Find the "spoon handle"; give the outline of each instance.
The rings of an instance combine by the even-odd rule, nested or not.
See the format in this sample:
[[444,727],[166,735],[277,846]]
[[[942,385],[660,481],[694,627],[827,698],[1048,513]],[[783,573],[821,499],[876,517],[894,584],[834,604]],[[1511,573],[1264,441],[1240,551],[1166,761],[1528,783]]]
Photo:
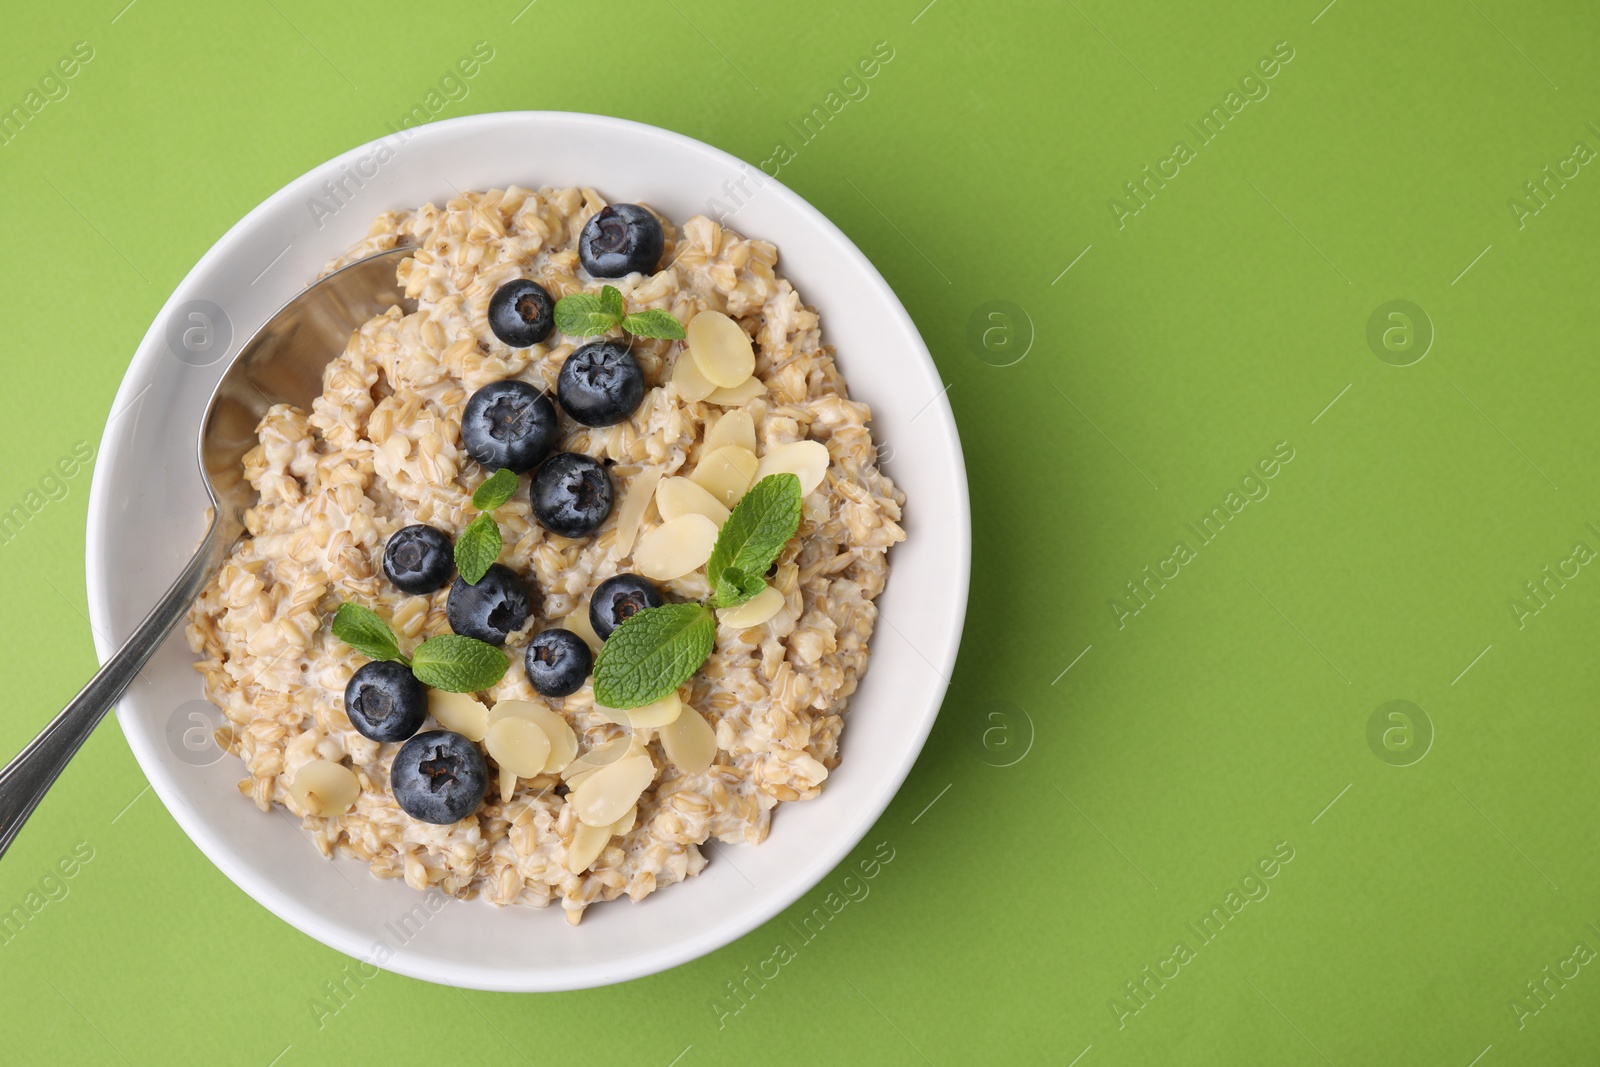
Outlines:
[[95,727],[125,691],[186,612],[219,565],[220,524],[213,522],[194,557],[125,643],[78,694],[0,773],[0,857],[4,854],[32,812]]

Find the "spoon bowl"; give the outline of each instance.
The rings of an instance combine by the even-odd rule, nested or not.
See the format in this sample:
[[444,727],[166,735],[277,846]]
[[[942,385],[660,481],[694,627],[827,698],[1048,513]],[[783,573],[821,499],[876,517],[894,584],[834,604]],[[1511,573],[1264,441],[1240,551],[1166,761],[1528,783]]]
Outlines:
[[354,329],[389,307],[415,308],[396,281],[396,267],[413,249],[403,246],[360,259],[318,280],[288,301],[242,347],[213,392],[201,424],[198,446],[199,467],[211,502],[211,521],[194,556],[129,638],[75,698],[0,773],[0,856],[5,851],[65,766],[193,603],[243,532],[243,514],[258,498],[243,472],[243,456],[257,444],[256,428],[273,404],[289,404],[306,411],[321,391],[324,368],[343,351]]

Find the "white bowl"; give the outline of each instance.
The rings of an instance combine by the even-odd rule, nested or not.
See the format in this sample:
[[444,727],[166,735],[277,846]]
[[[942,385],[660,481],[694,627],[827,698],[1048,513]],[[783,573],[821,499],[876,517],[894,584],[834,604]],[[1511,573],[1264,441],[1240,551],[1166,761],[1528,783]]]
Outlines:
[[[262,814],[235,790],[243,768],[233,757],[194,751],[207,705],[183,635],[175,632],[119,705],[118,718],[135,756],[173,817],[207,856],[245,892],[290,924],[342,953],[415,978],[492,991],[580,989],[652,974],[715,950],[770,919],[816,884],[861,840],[905,779],[935,719],[957,651],[968,589],[970,534],[966,480],[957,433],[936,369],[910,318],[878,272],[840,231],[800,197],[736,158],[679,134],[622,120],[578,114],[529,112],[480,115],[434,124],[352,150],[293,181],[247,215],[213,246],[176,289],[139,346],[108,419],[93,480],[87,532],[87,589],[97,648],[102,661],[123,641],[181,567],[203,532],[205,497],[196,460],[197,427],[209,394],[241,342],[385,210],[444,202],[454,191],[506,186],[588,185],[615,199],[646,201],[676,221],[741,205],[727,224],[778,245],[781,270],[820,314],[853,396],[869,403],[890,474],[905,491],[908,540],[894,549],[868,676],[850,702],[840,765],[817,800],[780,806],[769,839],[758,847],[713,845],[705,872],[633,905],[623,900],[592,907],[578,927],[568,927],[560,909],[505,908],[417,893],[398,881],[380,881],[355,860],[324,860],[287,814]],[[205,367],[175,356],[168,337],[206,324],[187,315],[197,299],[221,308],[232,331],[225,353],[215,341]]]

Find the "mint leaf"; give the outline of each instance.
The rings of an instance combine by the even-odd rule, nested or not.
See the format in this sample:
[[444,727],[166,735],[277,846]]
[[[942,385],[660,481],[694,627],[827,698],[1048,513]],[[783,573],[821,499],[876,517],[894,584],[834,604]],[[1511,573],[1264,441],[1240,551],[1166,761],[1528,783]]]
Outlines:
[[644,311],[627,315],[622,322],[622,328],[630,334],[643,337],[675,339],[684,339],[686,335],[684,326],[667,311],[659,309],[648,309]]
[[747,575],[737,567],[729,567],[722,569],[713,590],[713,603],[715,607],[722,608],[732,607],[746,602],[761,592],[767,583],[759,576]]
[[705,606],[691,602],[644,609],[624,621],[607,639],[593,666],[593,699],[600,705],[621,710],[637,707],[662,699],[692,677],[713,650],[716,632],[715,618]]
[[472,497],[473,506],[483,512],[493,511],[507,502],[515,492],[519,484],[517,475],[508,469],[500,468],[477,488]]
[[414,650],[411,666],[414,674],[419,681],[434,688],[452,692],[469,693],[489,688],[500,680],[508,668],[509,660],[502,650],[477,639],[461,635],[447,634],[427,639]]
[[599,297],[601,310],[612,317],[614,325],[616,320],[622,319],[626,312],[624,300],[620,292],[616,287],[609,285],[604,285]]
[[401,653],[395,635],[387,623],[372,610],[356,604],[344,601],[337,609],[331,627],[334,636],[371,660],[408,662]]
[[[564,334],[576,337],[582,337],[603,335],[616,325],[623,314],[622,307],[608,308],[602,297],[584,293],[575,293],[562,298],[557,302],[554,315],[556,327]],[[621,300],[620,293],[617,293],[617,302]],[[615,292],[614,287],[607,287]]]
[[[707,565],[707,576],[714,592],[717,607],[730,607],[749,599],[760,591],[760,580],[797,530],[800,522],[802,497],[798,477],[790,472],[764,477],[740,499],[721,529]],[[727,574],[731,569],[738,577]]]
[[456,566],[463,579],[472,585],[476,585],[497,559],[502,547],[502,536],[492,515],[486,511],[476,517],[462,532],[457,540],[454,551]]

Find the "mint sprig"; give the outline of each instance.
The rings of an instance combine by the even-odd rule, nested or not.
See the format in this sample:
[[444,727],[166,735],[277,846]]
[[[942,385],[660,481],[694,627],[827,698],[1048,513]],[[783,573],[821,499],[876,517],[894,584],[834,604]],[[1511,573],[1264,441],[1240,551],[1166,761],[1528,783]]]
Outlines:
[[660,309],[648,309],[642,312],[633,313],[626,316],[621,323],[623,329],[630,334],[643,337],[681,340],[687,336],[684,326],[667,311]]
[[729,566],[721,571],[713,587],[712,596],[714,605],[720,608],[732,607],[744,603],[759,594],[766,584],[760,575],[747,575],[739,567]]
[[410,665],[410,661],[401,653],[397,640],[391,628],[379,615],[367,608],[350,602],[342,602],[336,611],[331,626],[333,635],[369,659],[377,661],[396,661]]
[[401,654],[396,636],[388,624],[376,613],[358,604],[343,602],[337,608],[331,627],[333,635],[371,660],[399,662],[409,667],[418,680],[429,686],[454,692],[475,692],[492,686],[502,678],[510,661],[501,649],[474,638],[452,634],[438,636],[424,640],[409,658]]
[[472,497],[472,504],[482,512],[467,525],[457,539],[454,550],[454,557],[457,569],[468,584],[476,585],[496,561],[503,546],[502,535],[491,512],[509,501],[518,487],[518,476],[509,469],[499,468],[477,488]]
[[759,593],[765,584],[763,577],[798,528],[801,516],[802,496],[798,477],[790,472],[764,477],[740,499],[722,526],[707,565],[707,576],[713,592],[713,606],[720,608],[732,607],[747,601]]
[[473,519],[461,533],[455,544],[454,555],[457,569],[468,584],[477,585],[497,559],[503,545],[502,535],[491,513],[485,512]]
[[605,285],[599,294],[581,293],[570,294],[557,302],[554,315],[556,327],[564,334],[576,337],[601,336],[620,326],[626,332],[635,336],[671,339],[683,339],[686,335],[683,325],[666,310],[649,309],[628,314],[623,296],[615,286]]
[[616,287],[606,284],[599,295],[601,313],[611,316],[613,320],[621,320],[626,312],[624,297]]
[[428,638],[415,649],[411,662],[412,671],[419,681],[434,688],[459,693],[469,693],[486,689],[500,681],[509,667],[509,659],[501,649],[480,640],[462,635],[447,634]]
[[509,469],[499,468],[477,488],[472,497],[472,503],[475,508],[485,512],[492,511],[508,502],[515,492],[519,484],[517,475]]
[[[697,603],[679,603],[645,609],[628,618],[612,632],[596,658],[593,673],[594,702],[621,710],[652,703],[674,691],[697,672],[714,648],[718,621],[709,606]],[[711,607],[724,608],[743,604],[757,595],[766,585],[764,575],[800,526],[802,498],[798,476],[782,472],[762,479],[740,499],[721,529],[706,568],[712,590]]]
[[600,705],[621,710],[642,706],[664,698],[693,676],[711,653],[716,637],[716,620],[709,608],[697,603],[668,604],[639,611],[616,628],[607,639],[595,661],[593,673],[594,700]]
[[614,303],[621,304],[621,293],[612,286],[604,286],[601,295],[577,293],[564,297],[557,302],[554,316],[557,329],[568,336],[583,337],[603,335],[616,326],[622,317],[622,310],[608,307],[606,298],[611,292],[616,294]]

